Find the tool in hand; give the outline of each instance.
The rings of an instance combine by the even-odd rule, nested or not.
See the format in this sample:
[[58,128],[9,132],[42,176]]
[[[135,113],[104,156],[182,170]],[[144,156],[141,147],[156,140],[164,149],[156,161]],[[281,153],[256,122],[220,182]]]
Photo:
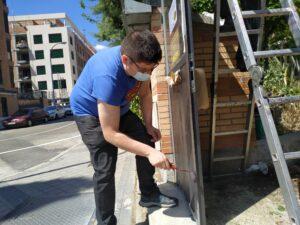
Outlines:
[[196,182],[196,173],[194,171],[185,169],[177,168],[178,167],[174,164],[170,162],[171,168],[173,170],[175,170],[179,172],[185,172],[190,174],[191,178],[192,181],[195,182]]

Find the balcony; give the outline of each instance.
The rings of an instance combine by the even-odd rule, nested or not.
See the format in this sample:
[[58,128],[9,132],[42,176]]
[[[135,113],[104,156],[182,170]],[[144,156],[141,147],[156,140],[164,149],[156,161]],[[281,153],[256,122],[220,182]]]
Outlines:
[[27,42],[22,40],[23,41],[21,41],[16,44],[16,48],[19,49],[28,49],[28,43]]
[[20,81],[25,82],[31,82],[31,75],[29,74],[19,74],[19,80],[17,81],[19,81],[22,82]]
[[29,90],[31,91],[18,93],[18,99],[25,99],[29,100],[40,99],[42,97],[46,98],[45,97],[46,93],[42,91],[35,91]]

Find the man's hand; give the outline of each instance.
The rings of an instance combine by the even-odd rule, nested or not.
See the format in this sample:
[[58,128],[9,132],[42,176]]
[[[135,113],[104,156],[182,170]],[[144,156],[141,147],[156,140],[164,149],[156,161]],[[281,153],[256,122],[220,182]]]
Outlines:
[[167,170],[171,169],[171,165],[168,159],[162,152],[155,150],[152,150],[148,156],[148,158],[151,164],[155,167],[157,167],[163,169],[167,169]]
[[151,141],[154,142],[156,142],[160,140],[161,138],[161,134],[160,130],[159,130],[151,125],[147,126],[146,125],[147,132],[148,134],[152,136],[152,137]]

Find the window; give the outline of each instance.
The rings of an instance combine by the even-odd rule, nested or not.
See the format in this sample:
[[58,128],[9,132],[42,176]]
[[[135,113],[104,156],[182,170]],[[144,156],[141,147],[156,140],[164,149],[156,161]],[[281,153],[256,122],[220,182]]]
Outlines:
[[36,67],[37,73],[37,75],[42,75],[46,74],[46,71],[45,66],[38,66]]
[[14,88],[15,88],[14,81],[14,76],[13,67],[10,67],[9,69],[10,77],[10,81],[11,85],[10,83],[11,86],[9,87]]
[[64,64],[60,64],[56,65],[52,65],[52,73],[65,73],[65,68]]
[[2,69],[2,62],[0,59],[0,84],[3,84]]
[[9,33],[9,29],[8,16],[7,12],[4,12],[4,23],[5,31],[8,35]]
[[55,50],[51,50],[51,58],[63,58],[63,49],[53,49]]
[[39,80],[38,85],[39,90],[47,90],[47,81],[40,81]]
[[71,51],[71,57],[73,61],[74,59],[74,53],[75,52]]
[[64,80],[55,80],[53,81],[53,85],[54,89],[66,89],[66,80],[62,79]]
[[75,66],[72,66],[73,72],[73,74],[76,74],[76,71]]
[[44,51],[42,50],[39,50],[35,51],[35,57],[37,60],[40,59],[44,59]]
[[42,35],[35,35],[33,36],[34,40],[34,44],[42,44],[43,42],[43,40]]
[[70,39],[70,44],[73,45],[73,40],[71,36]]
[[2,115],[5,117],[8,116],[8,109],[7,98],[2,97],[1,100]]
[[49,43],[53,43],[62,42],[62,37],[61,33],[56,33],[58,34],[49,34]]

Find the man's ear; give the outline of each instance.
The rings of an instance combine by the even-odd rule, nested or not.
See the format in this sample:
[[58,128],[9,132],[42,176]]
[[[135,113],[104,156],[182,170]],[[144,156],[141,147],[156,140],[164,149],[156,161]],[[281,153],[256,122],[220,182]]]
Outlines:
[[121,58],[122,64],[126,65],[129,59],[128,56],[124,55],[121,55]]

